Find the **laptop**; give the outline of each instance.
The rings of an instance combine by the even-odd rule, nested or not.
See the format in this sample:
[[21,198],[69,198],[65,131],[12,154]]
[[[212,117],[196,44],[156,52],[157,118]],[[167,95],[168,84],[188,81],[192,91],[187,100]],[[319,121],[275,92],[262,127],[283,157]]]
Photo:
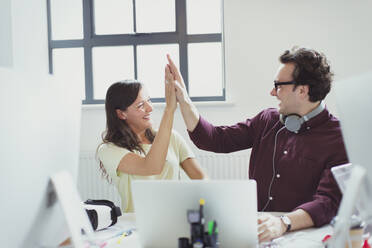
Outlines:
[[[205,223],[213,220],[217,221],[218,227],[218,238],[221,248],[257,247],[258,242],[257,233],[257,197],[256,182],[252,180],[219,181],[207,180],[177,181],[141,180],[132,181],[132,189],[134,204],[136,215],[136,222],[142,247],[167,248],[178,248],[178,238],[182,237],[186,237],[190,238],[190,225],[187,219],[187,210],[199,210],[199,201],[202,197],[205,201],[204,209]],[[205,229],[207,232],[207,223]]]

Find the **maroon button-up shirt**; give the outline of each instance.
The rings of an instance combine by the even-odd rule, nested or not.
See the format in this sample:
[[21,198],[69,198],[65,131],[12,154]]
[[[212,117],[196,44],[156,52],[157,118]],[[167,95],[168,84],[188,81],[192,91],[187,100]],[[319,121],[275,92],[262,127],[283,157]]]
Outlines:
[[[311,217],[316,227],[326,224],[336,215],[341,198],[341,193],[331,173],[330,168],[337,165],[347,163],[348,161],[339,123],[326,109],[319,114],[303,124],[300,130],[297,134],[284,129],[279,132],[277,136],[276,149],[274,161],[275,171],[274,179],[271,190],[272,199],[264,211],[279,211],[288,212],[299,208],[305,210]],[[266,109],[253,118],[230,126],[214,126],[201,117],[194,131],[189,133],[190,137],[198,148],[219,153],[227,153],[252,148],[249,169],[249,178],[257,180],[258,209],[262,210],[268,201],[269,186],[273,176],[273,160],[275,135],[284,126],[279,120],[279,112],[275,109]]]

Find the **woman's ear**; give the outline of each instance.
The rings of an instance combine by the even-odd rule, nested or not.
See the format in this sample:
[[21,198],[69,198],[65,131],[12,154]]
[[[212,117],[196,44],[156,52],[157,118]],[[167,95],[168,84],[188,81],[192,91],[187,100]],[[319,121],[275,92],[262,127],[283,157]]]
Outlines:
[[125,113],[123,113],[125,112],[119,109],[116,109],[116,113],[118,118],[122,120],[126,120],[127,117]]

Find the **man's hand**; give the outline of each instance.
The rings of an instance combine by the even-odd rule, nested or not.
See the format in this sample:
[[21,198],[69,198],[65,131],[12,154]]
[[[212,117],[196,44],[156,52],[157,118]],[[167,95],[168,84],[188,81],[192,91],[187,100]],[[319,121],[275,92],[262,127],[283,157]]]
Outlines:
[[[199,114],[196,108],[189,97],[184,83],[182,77],[173,61],[167,53],[167,57],[169,64],[167,64],[167,68],[168,68],[170,73],[173,78],[176,98],[180,105],[180,109],[185,123],[188,131],[192,132],[196,127],[199,121]],[[167,77],[170,77],[168,72],[166,72]]]
[[169,63],[167,66],[169,67],[170,71],[173,76],[175,80],[175,84],[177,100],[181,103],[189,100],[189,97],[182,77],[178,69],[170,57],[169,53],[168,55],[167,53],[167,59]]
[[277,217],[267,213],[262,213],[258,218],[258,232],[259,242],[271,241],[273,239],[281,236],[285,233],[286,229],[286,227],[282,221],[280,217]]

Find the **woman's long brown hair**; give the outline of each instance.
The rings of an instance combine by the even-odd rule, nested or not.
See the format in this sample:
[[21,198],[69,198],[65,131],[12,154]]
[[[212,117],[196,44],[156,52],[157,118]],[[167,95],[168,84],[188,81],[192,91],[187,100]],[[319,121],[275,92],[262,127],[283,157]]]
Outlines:
[[[125,148],[132,152],[137,151],[144,154],[145,153],[137,136],[128,125],[126,121],[118,118],[116,111],[118,109],[125,111],[136,99],[140,90],[144,86],[139,81],[133,80],[124,80],[112,84],[107,91],[105,101],[106,123],[106,130],[102,134],[102,138],[103,142],[97,147],[97,151],[102,144],[111,143],[119,147]],[[145,134],[146,138],[152,143],[155,137],[154,132],[150,129],[146,129]],[[99,161],[100,166],[103,176],[110,182],[108,174],[103,164],[98,158],[97,153],[96,156]]]

